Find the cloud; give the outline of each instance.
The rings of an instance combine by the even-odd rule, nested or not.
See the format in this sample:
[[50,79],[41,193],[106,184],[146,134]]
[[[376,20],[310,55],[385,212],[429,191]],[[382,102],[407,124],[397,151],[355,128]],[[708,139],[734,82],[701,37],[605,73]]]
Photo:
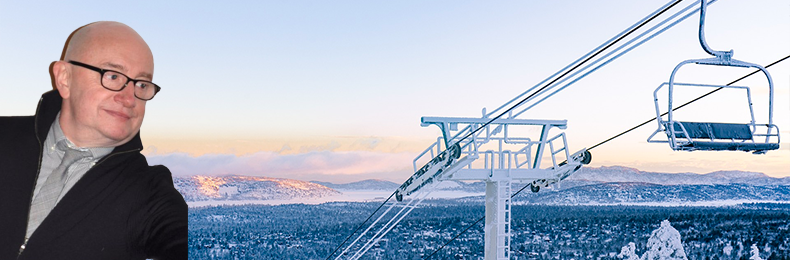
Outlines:
[[339,152],[323,150],[307,152],[295,154],[282,154],[275,152],[260,152],[239,156],[231,154],[210,154],[199,156],[191,156],[185,153],[178,153],[151,155],[147,157],[149,164],[154,165],[161,164],[167,166],[175,176],[208,175],[241,175],[294,178],[300,176],[313,176],[328,175],[332,176],[345,175],[364,175],[368,176],[372,173],[392,173],[396,172],[400,175],[410,172],[414,153],[392,153],[361,151],[351,151]]

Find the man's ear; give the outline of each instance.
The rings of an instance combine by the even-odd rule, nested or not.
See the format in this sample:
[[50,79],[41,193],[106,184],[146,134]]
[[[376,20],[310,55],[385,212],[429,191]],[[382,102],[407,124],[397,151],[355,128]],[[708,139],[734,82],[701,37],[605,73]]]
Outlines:
[[63,99],[67,99],[70,95],[70,86],[69,84],[71,76],[71,69],[67,62],[63,61],[55,61],[52,66],[52,73],[53,81],[55,88],[59,91],[60,95]]

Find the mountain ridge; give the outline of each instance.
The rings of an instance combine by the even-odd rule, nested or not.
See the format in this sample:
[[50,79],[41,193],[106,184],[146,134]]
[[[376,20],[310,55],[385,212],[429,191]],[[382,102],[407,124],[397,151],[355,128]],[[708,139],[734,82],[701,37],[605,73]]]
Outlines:
[[264,177],[242,176],[238,175],[224,176],[195,176],[173,178],[175,188],[180,192],[186,201],[229,200],[285,200],[305,198],[318,198],[340,194],[335,190],[319,184],[291,179]]
[[[515,200],[525,203],[571,204],[578,203],[646,203],[666,201],[683,202],[693,202],[719,200],[767,200],[790,201],[790,177],[774,178],[758,172],[740,171],[716,171],[703,174],[691,173],[666,173],[642,171],[635,168],[620,166],[585,167],[559,184],[538,193],[522,192],[521,199]],[[278,178],[231,175],[229,176],[193,176],[173,178],[176,188],[188,202],[205,201],[257,201],[288,200],[296,202],[306,199],[324,198],[356,192],[389,192],[395,190],[400,184],[386,180],[372,179],[340,184],[318,181],[306,181]],[[436,190],[449,193],[480,194],[485,193],[485,182],[444,181],[437,186]],[[514,191],[526,184],[514,182]]]
[[666,173],[642,171],[635,168],[620,166],[604,166],[600,167],[585,167],[565,180],[584,181],[595,183],[618,182],[639,182],[652,183],[664,185],[719,184],[739,183],[755,185],[790,185],[790,177],[778,178],[768,176],[763,173],[746,171],[722,170],[702,174],[686,172],[684,173]]
[[310,182],[318,184],[337,190],[393,190],[399,187],[399,184],[389,181],[377,179],[366,179],[368,180],[363,180],[349,183],[337,184],[329,182],[315,181],[310,181]]

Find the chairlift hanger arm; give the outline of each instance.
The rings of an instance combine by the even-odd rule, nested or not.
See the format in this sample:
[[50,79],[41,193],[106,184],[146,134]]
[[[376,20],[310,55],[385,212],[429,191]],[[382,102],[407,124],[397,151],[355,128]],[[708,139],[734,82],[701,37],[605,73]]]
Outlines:
[[701,4],[700,12],[699,33],[699,41],[703,49],[709,54],[717,57],[722,59],[729,60],[732,56],[734,54],[733,50],[727,51],[716,51],[709,47],[705,39],[704,28],[706,11],[707,7],[706,0],[700,0]]

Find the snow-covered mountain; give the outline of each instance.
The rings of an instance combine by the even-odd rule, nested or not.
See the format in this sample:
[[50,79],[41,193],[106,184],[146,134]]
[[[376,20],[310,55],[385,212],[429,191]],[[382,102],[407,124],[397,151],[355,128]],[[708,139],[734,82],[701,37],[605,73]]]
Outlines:
[[[585,167],[560,183],[559,189],[567,189],[579,186],[606,183],[636,183],[666,185],[709,185],[744,184],[756,186],[790,185],[790,177],[780,178],[774,178],[758,172],[734,171],[718,171],[704,174],[690,173],[662,173],[641,171],[637,169],[619,166]],[[338,190],[387,190],[394,191],[400,184],[382,180],[365,180],[344,184],[336,184],[328,182],[312,181],[316,183]],[[485,182],[480,182],[443,181],[437,186],[436,190],[453,191],[460,191],[474,193],[485,192]],[[520,188],[519,184],[514,184],[514,188]]]
[[348,183],[342,184],[335,184],[330,182],[310,181],[314,183],[337,190],[382,190],[393,191],[399,187],[399,184],[390,181],[370,179],[371,180],[366,180]]
[[735,183],[755,185],[790,185],[790,177],[780,178],[774,178],[758,172],[732,171],[717,171],[704,174],[690,173],[662,173],[641,171],[637,169],[619,166],[605,167],[585,167],[580,170],[569,177],[566,181],[575,181],[601,183],[602,182],[638,182],[668,185],[723,184],[730,184]]
[[340,194],[335,190],[319,184],[291,179],[261,177],[239,176],[225,176],[221,177],[201,176],[193,176],[189,177],[173,177],[175,187],[184,197],[186,201],[229,200],[283,200],[313,198],[317,198]]
[[[329,182],[311,181],[311,182],[325,186],[342,192],[345,191],[362,191],[371,190],[394,191],[401,185],[394,182],[383,180],[374,180],[366,180],[342,184],[337,184]],[[438,184],[435,190],[450,191],[458,191],[474,193],[481,192],[485,192],[485,182],[472,182],[450,181],[443,181]]]

